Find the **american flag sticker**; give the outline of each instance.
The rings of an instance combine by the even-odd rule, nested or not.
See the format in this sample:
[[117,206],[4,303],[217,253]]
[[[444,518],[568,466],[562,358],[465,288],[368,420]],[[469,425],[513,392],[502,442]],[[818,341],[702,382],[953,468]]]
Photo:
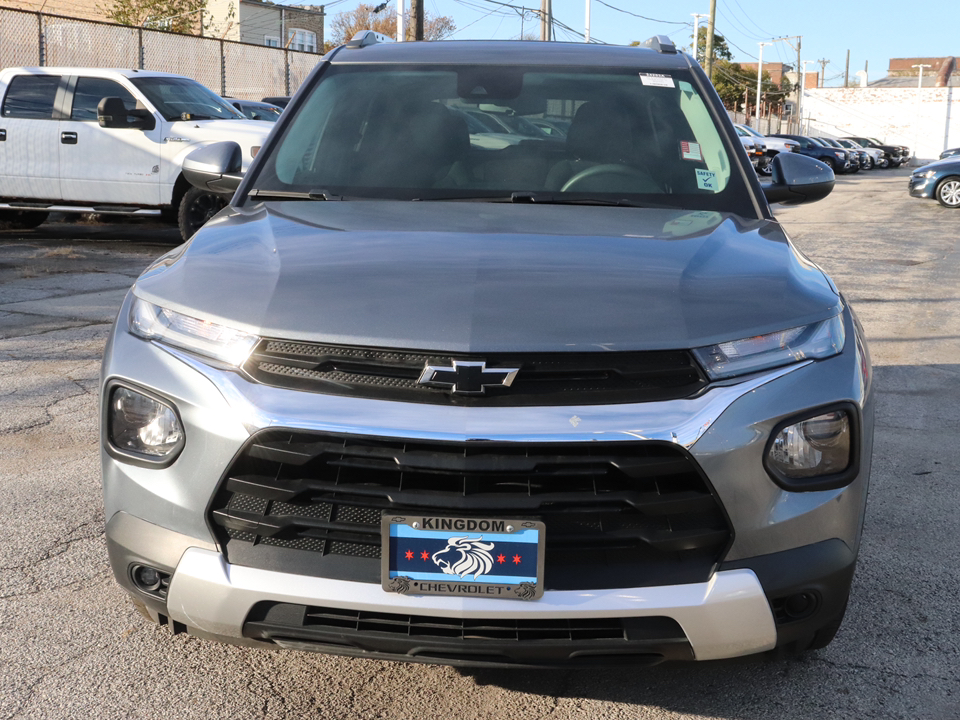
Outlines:
[[686,141],[681,141],[681,158],[687,160],[702,161],[703,159],[700,146],[698,143]]

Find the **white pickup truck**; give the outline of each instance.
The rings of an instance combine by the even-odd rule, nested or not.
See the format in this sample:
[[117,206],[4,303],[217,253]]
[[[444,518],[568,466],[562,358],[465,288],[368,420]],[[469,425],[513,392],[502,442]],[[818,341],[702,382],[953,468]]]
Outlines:
[[137,70],[45,67],[41,68],[11,68],[0,71],[0,227],[23,229],[39,226],[51,211],[90,212],[106,214],[157,215],[178,225],[185,240],[224,205],[230,196],[194,188],[181,176],[182,159],[199,146],[230,139],[240,145],[244,170],[273,127],[271,122],[248,120],[220,97],[191,78],[173,74]]

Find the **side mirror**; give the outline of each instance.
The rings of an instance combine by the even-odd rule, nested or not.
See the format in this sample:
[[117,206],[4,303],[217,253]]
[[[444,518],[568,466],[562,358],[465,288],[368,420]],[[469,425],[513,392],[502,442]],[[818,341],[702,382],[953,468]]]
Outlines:
[[[129,111],[120,97],[105,97],[99,102],[97,110],[97,118],[100,126],[106,128],[126,128],[146,130],[151,130],[155,128],[156,122],[152,113],[140,107]],[[133,122],[128,118],[133,117]]]
[[781,152],[774,157],[771,165],[772,173],[772,184],[762,186],[765,197],[769,203],[798,204],[817,201],[827,196],[834,188],[835,176],[832,170],[826,164],[806,156],[790,152]]
[[242,152],[238,143],[231,141],[221,141],[195,150],[184,158],[182,169],[185,178],[194,186],[201,189],[222,193],[235,192],[242,179]]

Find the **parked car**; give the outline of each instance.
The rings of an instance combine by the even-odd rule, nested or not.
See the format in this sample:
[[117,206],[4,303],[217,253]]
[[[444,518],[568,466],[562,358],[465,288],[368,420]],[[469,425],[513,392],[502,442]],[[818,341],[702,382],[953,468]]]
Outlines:
[[262,102],[274,105],[281,108],[286,108],[292,98],[289,96],[272,96],[270,97],[265,97],[261,99],[261,103]]
[[835,139],[819,136],[812,138],[816,141],[827,146],[844,150],[847,152],[850,163],[849,172],[857,172],[862,169],[868,169],[873,166],[867,153],[861,150],[850,148],[845,146]]
[[781,152],[793,152],[799,145],[796,141],[772,136],[764,136],[749,126],[740,124],[735,124],[738,133],[741,137],[745,134],[763,142],[766,152],[767,162],[757,164],[757,172],[762,175],[770,175],[772,171],[772,160],[774,156]]
[[849,136],[842,139],[855,141],[862,146],[876,148],[884,151],[889,156],[889,167],[895,168],[908,161],[910,157],[910,149],[904,146],[894,145],[887,145],[874,138]]
[[960,148],[954,148],[952,149],[948,149],[943,151],[940,156],[940,160],[945,158],[950,157],[957,155],[960,155]]
[[954,208],[960,207],[960,154],[940,159],[917,169],[911,174],[908,185],[909,194],[914,197],[936,199],[943,207]]
[[[773,158],[772,182],[761,186],[705,73],[663,36],[639,46],[491,41],[391,44],[365,32],[318,63],[245,175],[235,142],[217,143],[192,153],[185,166],[194,184],[236,188],[229,208],[142,273],[125,299],[105,349],[100,390],[106,538],[115,577],[146,616],[177,631],[248,645],[426,662],[557,667],[719,658],[822,647],[835,635],[847,605],[863,525],[874,425],[871,364],[859,322],[828,276],[790,242],[768,203],[809,203],[830,193],[835,177],[826,165],[791,152]],[[475,145],[460,109],[493,100],[523,117],[563,108],[571,124],[564,141],[527,140],[497,150]]]
[[283,110],[282,107],[268,103],[231,98],[225,98],[229,103],[248,119],[272,122],[276,122]]
[[160,216],[178,224],[185,240],[226,204],[229,195],[215,185],[203,189],[190,186],[181,173],[183,158],[192,150],[215,141],[232,140],[237,143],[237,160],[244,169],[251,161],[253,149],[261,146],[273,125],[248,120],[222,98],[190,78],[178,75],[137,70],[44,67],[5,69],[0,74],[0,221],[20,229],[39,226],[51,211]]
[[866,153],[867,158],[866,169],[880,168],[882,169],[889,166],[889,154],[878,148],[870,148],[864,147],[852,140],[840,138],[836,140],[842,147]]
[[530,118],[529,121],[543,131],[547,135],[553,138],[565,138],[570,126],[570,122],[563,119],[539,118]]
[[787,138],[799,143],[795,152],[818,160],[829,166],[834,172],[839,173],[847,172],[850,166],[850,160],[846,150],[834,148],[820,143],[809,137],[789,134],[777,134],[773,137]]
[[758,166],[761,158],[765,158],[765,148],[760,141],[748,133],[737,131],[738,137],[754,169],[759,173]]

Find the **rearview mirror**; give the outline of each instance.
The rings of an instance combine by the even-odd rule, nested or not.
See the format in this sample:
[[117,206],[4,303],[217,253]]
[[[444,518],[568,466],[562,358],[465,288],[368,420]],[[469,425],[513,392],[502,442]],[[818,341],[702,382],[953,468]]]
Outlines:
[[143,108],[127,109],[122,99],[118,97],[104,97],[99,103],[97,109],[97,118],[100,126],[106,128],[125,128],[147,130],[155,129],[156,123],[155,118],[151,112]]
[[771,166],[773,183],[761,186],[768,203],[797,204],[817,201],[827,196],[834,188],[835,176],[832,170],[826,164],[809,157],[790,152],[781,152],[774,157]]
[[200,189],[223,193],[235,191],[242,179],[242,152],[238,143],[231,141],[221,141],[195,150],[185,157],[182,166],[183,175],[191,184]]

